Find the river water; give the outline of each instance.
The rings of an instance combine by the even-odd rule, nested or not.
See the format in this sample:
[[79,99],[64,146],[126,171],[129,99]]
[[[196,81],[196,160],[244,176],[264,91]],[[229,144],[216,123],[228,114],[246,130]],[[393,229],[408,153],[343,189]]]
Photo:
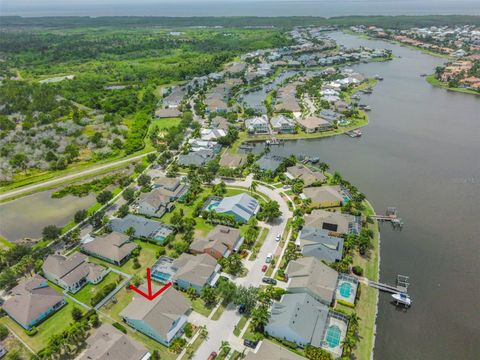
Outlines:
[[430,86],[419,74],[430,73],[445,60],[403,47],[381,41],[367,40],[335,32],[332,37],[341,44],[348,46],[365,46],[391,49],[398,58],[390,62],[361,64],[353,68],[368,75],[380,74],[385,80],[378,83],[372,95],[364,95],[362,101],[373,108],[370,114],[370,124],[364,129],[362,139],[353,139],[342,135],[327,139],[289,142],[272,151],[281,154],[302,154],[318,156],[363,191],[379,213],[383,213],[387,206],[396,206],[405,223],[403,231],[395,231],[387,224],[381,226],[381,281],[394,284],[397,274],[409,275],[411,280],[409,291],[414,305],[407,311],[399,311],[390,303],[390,294],[380,294],[375,351],[375,360],[401,360],[480,359],[480,277],[477,272],[480,261],[480,97],[450,92]]

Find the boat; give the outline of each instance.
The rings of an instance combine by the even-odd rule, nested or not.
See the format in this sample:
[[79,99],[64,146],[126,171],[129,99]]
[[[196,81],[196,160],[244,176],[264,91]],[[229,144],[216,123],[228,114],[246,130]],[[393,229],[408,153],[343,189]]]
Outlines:
[[425,77],[429,75],[425,73],[421,73],[423,74],[420,74],[420,77]]
[[345,133],[348,136],[352,138],[357,138],[362,136],[362,132],[360,130],[356,129],[356,130],[349,131]]
[[367,89],[361,90],[362,93],[367,94],[372,94],[373,92],[374,91],[370,88],[365,88]]
[[366,111],[371,111],[371,107],[367,105],[362,109]]
[[384,78],[377,74],[376,76],[375,74],[375,79],[381,81],[384,79]]
[[318,157],[312,157],[314,158],[310,158],[310,162],[314,164],[319,162],[320,160],[320,158]]
[[278,139],[274,138],[270,139],[267,139],[266,141],[266,145],[279,145],[280,143],[280,141]]
[[392,297],[395,301],[397,305],[400,304],[407,306],[411,306],[412,302],[411,298],[405,293],[396,293],[391,295]]

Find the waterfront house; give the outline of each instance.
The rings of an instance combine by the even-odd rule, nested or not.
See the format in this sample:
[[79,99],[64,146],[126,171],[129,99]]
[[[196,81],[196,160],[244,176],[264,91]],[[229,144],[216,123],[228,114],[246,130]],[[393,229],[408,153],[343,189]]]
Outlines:
[[344,115],[330,109],[322,109],[319,114],[320,116],[331,123],[340,121],[344,118]]
[[[149,300],[142,296],[135,294],[133,300],[128,306],[124,308],[120,314],[124,322],[133,328],[149,337],[166,346],[169,346],[173,340],[181,335],[184,327],[188,321],[187,317],[191,310],[191,304],[189,300],[172,287],[170,287],[161,294],[152,300]],[[159,291],[157,287],[153,286],[153,292]],[[143,286],[141,290],[147,293],[147,289]]]
[[174,205],[171,201],[171,198],[163,194],[163,190],[158,188],[146,193],[142,193],[136,202],[137,202],[137,213],[148,216],[161,218],[166,212],[171,212]]
[[333,207],[342,206],[349,201],[348,197],[339,185],[324,185],[326,186],[314,187],[307,187],[303,189],[303,196],[312,200],[312,205],[315,207]]
[[96,284],[103,280],[103,279],[108,272],[108,269],[100,265],[88,262],[88,257],[82,253],[76,252],[67,257],[59,254],[49,255],[42,265],[42,269],[45,277],[52,282],[72,293],[77,293],[86,283]]
[[223,155],[222,153],[219,163],[220,166],[225,167],[232,168],[236,168],[242,166],[245,162],[246,158],[245,154],[230,154],[226,152]]
[[257,200],[246,193],[242,193],[240,194],[223,198],[214,209],[215,212],[225,214],[232,215],[237,222],[247,223],[249,219],[257,214],[260,209],[260,205]]
[[242,244],[244,239],[240,234],[240,230],[222,225],[218,225],[212,230],[211,230],[205,238],[195,238],[190,246],[190,251],[195,254],[206,253],[218,260],[223,257],[227,257],[231,253],[238,250]]
[[259,167],[261,170],[266,171],[276,172],[285,159],[285,158],[280,156],[268,154],[266,154],[256,161],[256,163]]
[[86,348],[75,360],[148,360],[152,356],[145,346],[123,333],[108,323],[104,323],[86,339]]
[[298,179],[302,180],[305,186],[309,186],[315,183],[324,182],[326,179],[325,175],[321,172],[317,171],[314,171],[302,164],[298,164],[287,168],[285,175],[290,179]]
[[316,209],[304,217],[305,223],[305,227],[315,228],[333,232],[340,234],[358,234],[361,229],[361,217],[352,215],[318,209]]
[[269,134],[270,132],[268,121],[268,119],[266,115],[262,115],[264,116],[250,118],[245,120],[245,126],[248,132],[252,134]]
[[136,215],[129,214],[123,218],[115,218],[110,221],[110,227],[112,231],[124,233],[130,228],[134,228],[134,237],[149,240],[153,240],[162,243],[168,235],[170,235],[173,231],[172,227],[161,222]]
[[284,115],[279,115],[272,118],[271,121],[273,131],[277,133],[293,133],[295,128],[295,124],[294,120]]
[[208,285],[210,286],[214,286],[219,278],[220,266],[215,258],[206,253],[197,255],[194,255],[183,253],[180,257],[174,260],[171,266],[174,274],[170,279],[174,285],[181,289],[186,290],[194,288],[197,293],[200,294],[203,288]]
[[2,307],[5,312],[15,321],[26,330],[31,329],[66,304],[64,296],[56,291],[48,285],[47,280],[40,275],[36,274],[31,278],[21,280],[18,285],[11,290],[11,296],[6,299]]
[[285,273],[288,280],[287,285],[287,289],[289,293],[307,293],[316,300],[328,306],[332,304],[335,294],[338,278],[338,273],[315,257],[302,257],[302,258],[289,262],[287,268],[285,269]]
[[117,232],[113,232],[108,234],[94,237],[89,241],[81,245],[81,251],[87,254],[106,261],[118,266],[122,266],[129,259],[132,252],[138,246],[133,242],[131,242],[129,237],[125,234]]
[[206,150],[210,150],[214,152],[215,154],[219,153],[221,149],[221,145],[214,141],[210,140],[204,140],[200,139],[196,138],[198,139],[189,139],[188,142],[190,146],[190,150],[193,152],[197,152]]
[[180,166],[194,166],[198,167],[202,166],[209,161],[214,159],[216,153],[211,149],[203,149],[205,150],[192,151],[187,154],[179,155],[177,162]]
[[213,129],[207,128],[209,129],[201,129],[200,134],[202,140],[207,141],[215,140],[220,138],[226,136],[226,132],[222,129],[218,129],[214,128]]
[[305,358],[293,352],[282,346],[265,339],[258,345],[256,349],[247,353],[244,360],[305,360]]
[[307,345],[311,345],[315,347],[321,347],[328,319],[329,308],[315,299],[307,293],[297,293],[295,294],[285,294],[278,303],[273,304],[269,321],[265,328],[265,332],[270,336],[291,342],[301,347],[305,347]]
[[307,133],[311,133],[329,130],[331,126],[328,121],[322,118],[315,116],[309,116],[311,117],[297,119],[297,121],[300,127]]
[[331,233],[328,231],[316,228],[304,227],[299,233],[295,243],[300,249],[303,256],[308,257],[314,257],[322,261],[333,262],[341,260],[343,252],[344,239]]

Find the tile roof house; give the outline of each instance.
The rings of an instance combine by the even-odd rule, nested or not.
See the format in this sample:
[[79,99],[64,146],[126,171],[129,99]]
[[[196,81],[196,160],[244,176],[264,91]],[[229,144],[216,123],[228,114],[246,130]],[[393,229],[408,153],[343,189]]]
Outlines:
[[244,240],[240,233],[241,232],[237,229],[222,225],[218,225],[204,238],[195,238],[190,246],[190,251],[195,254],[207,253],[217,259],[228,256],[232,251],[238,251]]
[[75,360],[146,360],[150,359],[151,355],[145,346],[123,333],[108,323],[104,323],[89,336],[86,341],[86,348]]
[[259,167],[261,170],[266,171],[271,170],[269,171],[275,172],[280,166],[285,159],[285,158],[280,156],[268,154],[266,154],[256,161],[256,163]]
[[82,287],[88,283],[97,284],[102,280],[108,272],[108,269],[100,265],[88,262],[88,257],[82,253],[76,252],[68,257],[57,254],[49,255],[43,264],[42,269],[46,278],[66,290],[72,293],[78,292]]
[[161,222],[131,214],[127,214],[124,218],[115,218],[111,220],[109,225],[112,231],[123,233],[132,227],[135,231],[134,236],[138,238],[150,239],[162,243],[168,235],[170,235],[173,231],[172,227]]
[[341,234],[359,233],[361,229],[361,219],[359,216],[355,216],[348,214],[343,214],[339,212],[333,212],[319,209],[315,209],[309,214],[304,217],[305,223],[305,227],[316,228]]
[[166,212],[170,212],[174,205],[171,201],[170,197],[164,195],[162,189],[157,188],[147,193],[142,193],[136,202],[137,204],[137,213],[148,216],[161,218]]
[[217,263],[217,260],[213,257],[207,254],[194,255],[183,253],[179,258],[175,259],[171,265],[174,273],[170,280],[178,287],[187,291],[190,288],[194,288],[197,293],[201,293],[202,288],[207,285],[214,286],[219,277],[220,267]]
[[305,358],[293,352],[282,346],[272,342],[268,340],[263,340],[258,348],[255,352],[248,352],[244,360],[305,360]]
[[315,257],[304,257],[293,261],[290,261],[285,271],[285,272],[288,277],[287,290],[291,293],[307,293],[318,301],[328,306],[332,304],[335,295],[338,279],[338,273],[333,269],[323,263]]
[[247,223],[249,219],[257,214],[260,209],[260,204],[256,199],[245,193],[223,198],[215,209],[215,212],[225,214],[233,215],[234,219],[238,222]]
[[322,304],[306,293],[298,293],[296,294],[289,294],[283,295],[280,301],[272,306],[270,319],[265,328],[265,332],[269,335],[280,339],[284,339],[294,343],[301,347],[305,347],[307,345],[311,345],[315,347],[321,347],[328,319],[329,310],[328,306]]
[[313,206],[328,207],[333,207],[342,206],[349,201],[349,197],[343,190],[340,185],[324,185],[326,186],[314,187],[307,187],[303,189],[303,193],[306,198],[311,198]]
[[[127,324],[142,333],[168,347],[174,339],[181,335],[184,327],[188,321],[187,317],[191,309],[191,304],[189,300],[172,287],[170,287],[161,294],[152,300],[148,300],[142,296],[134,294],[133,301],[121,311],[120,315]],[[159,290],[153,285],[153,292]],[[146,292],[146,288],[141,289]]]
[[297,121],[301,128],[307,133],[311,133],[328,130],[331,126],[330,122],[322,118],[314,116],[309,116],[311,117],[297,119]]
[[327,231],[314,228],[304,227],[299,233],[295,243],[300,247],[302,255],[306,257],[312,257],[329,262],[334,262],[342,259],[344,240],[343,238],[334,236]]
[[188,154],[181,154],[178,158],[177,163],[182,166],[195,166],[199,167],[204,165],[206,163],[211,160],[215,157],[215,152],[210,149],[206,149],[202,150],[189,152]]
[[263,115],[264,116],[250,118],[245,120],[245,126],[248,132],[256,134],[269,134],[270,130],[267,116]]
[[215,116],[211,121],[211,126],[216,129],[221,129],[225,131],[226,133],[228,130],[230,125],[227,120],[223,117],[219,116]]
[[299,179],[303,181],[304,185],[308,187],[314,183],[326,181],[326,177],[323,173],[318,171],[314,171],[307,167],[302,164],[299,164],[294,166],[288,167],[285,174],[288,178],[293,179]]
[[212,128],[214,129],[201,129],[200,134],[201,139],[204,140],[210,141],[211,140],[215,140],[222,137],[226,136],[226,132],[222,129],[218,129]]
[[273,131],[277,133],[290,133],[294,132],[295,127],[295,123],[294,120],[284,115],[279,115],[272,118],[271,121]]
[[35,326],[62,307],[66,302],[63,295],[59,293],[49,286],[45,278],[37,274],[31,278],[21,280],[19,284],[11,290],[11,296],[3,303],[3,310],[14,320],[25,329],[29,330]]
[[81,245],[81,251],[90,255],[106,261],[115,265],[120,266],[124,264],[129,259],[131,252],[138,246],[133,242],[131,242],[129,237],[123,233],[113,232],[103,236],[97,236],[90,241]]
[[168,197],[171,201],[176,200],[181,200],[185,196],[189,189],[189,185],[185,183],[182,183],[182,179],[178,177],[171,178],[162,176],[157,178],[153,180],[153,184],[152,185],[154,189],[158,189],[158,192],[160,195]]
[[176,107],[171,107],[167,108],[158,108],[155,112],[155,118],[175,118],[180,117],[181,113]]
[[234,168],[242,166],[245,162],[246,158],[245,154],[230,154],[226,152],[223,155],[222,153],[219,163],[220,166],[225,167]]

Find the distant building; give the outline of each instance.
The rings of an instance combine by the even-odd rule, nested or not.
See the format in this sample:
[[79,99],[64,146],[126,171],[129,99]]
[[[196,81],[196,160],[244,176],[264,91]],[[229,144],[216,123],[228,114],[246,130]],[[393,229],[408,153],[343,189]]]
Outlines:
[[329,233],[328,231],[314,228],[304,227],[299,233],[295,243],[300,247],[302,255],[306,257],[312,257],[329,262],[334,262],[342,259],[344,239]]
[[122,233],[113,232],[102,236],[97,236],[90,241],[81,245],[81,251],[88,254],[118,266],[122,266],[129,259],[132,252],[138,245],[133,242],[131,242],[129,236]]
[[47,279],[68,291],[72,293],[78,292],[82,287],[88,283],[96,284],[103,280],[103,279],[108,272],[108,269],[100,265],[88,262],[88,257],[82,253],[76,252],[75,253],[67,257],[57,254],[48,256],[42,266],[43,273]]
[[289,293],[307,293],[318,301],[330,307],[334,299],[337,286],[338,274],[335,270],[324,264],[318,259],[314,257],[302,257],[302,258],[289,262],[285,272],[288,278],[287,289]]
[[115,218],[110,221],[110,227],[112,231],[124,233],[130,228],[134,228],[134,236],[138,238],[149,239],[163,243],[166,237],[173,232],[173,228],[170,226],[158,221],[131,214],[129,214],[123,218]]
[[315,228],[333,232],[340,234],[348,234],[352,233],[357,234],[361,231],[361,219],[359,216],[355,216],[348,214],[343,214],[339,212],[333,212],[319,209],[315,209],[304,217],[305,223],[305,227]]
[[31,278],[21,280],[19,284],[11,290],[11,295],[3,304],[3,310],[16,322],[25,329],[30,330],[66,304],[64,296],[51,288],[43,277],[38,274]]
[[257,214],[260,208],[260,204],[256,199],[245,193],[223,198],[218,205],[214,210],[218,213],[227,214],[232,215],[236,221],[240,222],[247,223],[249,219]]
[[151,355],[146,347],[117,329],[108,323],[104,323],[89,336],[86,341],[86,348],[75,360],[146,360],[150,359]]
[[264,115],[260,117],[258,117],[250,118],[245,120],[245,126],[247,130],[249,133],[258,134],[269,134],[270,130],[268,122],[268,118]]
[[204,238],[195,238],[190,246],[190,251],[197,254],[204,253],[211,255],[217,260],[228,255],[234,251],[238,251],[244,240],[240,233],[241,232],[237,229],[222,225],[218,225]]
[[[134,299],[127,307],[123,309],[120,315],[126,323],[138,331],[166,346],[169,346],[173,340],[181,335],[184,327],[188,321],[187,317],[191,309],[191,303],[185,297],[172,287],[171,287],[151,301],[139,295],[134,294]],[[142,288],[143,292],[147,292],[147,288]],[[154,286],[154,292],[159,289]]]

